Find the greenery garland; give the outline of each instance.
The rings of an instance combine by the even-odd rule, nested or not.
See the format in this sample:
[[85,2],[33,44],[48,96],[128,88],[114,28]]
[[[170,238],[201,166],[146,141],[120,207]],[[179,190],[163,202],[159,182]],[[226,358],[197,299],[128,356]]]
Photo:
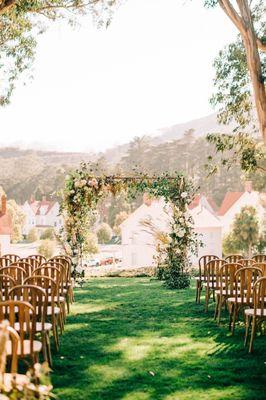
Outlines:
[[189,254],[197,252],[197,236],[194,231],[193,226],[193,220],[188,211],[188,206],[191,202],[195,194],[195,188],[191,180],[185,178],[183,174],[177,173],[171,176],[167,173],[157,176],[150,177],[144,174],[130,177],[116,176],[104,176],[94,177],[92,168],[90,164],[82,163],[80,168],[66,176],[65,187],[63,193],[63,201],[61,207],[61,213],[64,218],[64,236],[72,256],[77,261],[82,255],[82,251],[86,236],[89,228],[91,213],[95,211],[99,200],[109,192],[116,194],[123,190],[127,192],[129,197],[133,198],[139,193],[146,193],[153,198],[163,198],[166,204],[170,206],[171,210],[171,231],[169,234],[169,239],[164,249],[166,256],[159,266],[163,273],[160,274],[162,278],[170,288],[184,288],[189,286],[190,280],[188,269],[189,269]]

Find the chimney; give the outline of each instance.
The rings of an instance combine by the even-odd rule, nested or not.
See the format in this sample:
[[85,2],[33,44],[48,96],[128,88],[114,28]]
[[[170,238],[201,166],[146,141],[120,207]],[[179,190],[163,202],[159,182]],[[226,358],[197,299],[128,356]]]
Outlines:
[[252,191],[252,181],[245,181],[245,185],[244,186],[245,192],[247,192],[251,193]]
[[5,195],[2,195],[1,202],[1,211],[2,215],[5,215],[7,212],[7,200]]

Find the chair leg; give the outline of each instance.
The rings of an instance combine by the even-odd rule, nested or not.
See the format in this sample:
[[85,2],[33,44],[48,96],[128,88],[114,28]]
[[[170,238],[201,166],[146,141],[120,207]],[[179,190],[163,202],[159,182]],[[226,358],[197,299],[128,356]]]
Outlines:
[[250,354],[253,350],[253,344],[255,336],[256,330],[256,316],[254,315],[252,319],[252,328],[250,342],[249,348],[249,352]]
[[208,312],[208,305],[209,301],[210,293],[208,286],[206,286],[205,301],[205,312]]
[[236,319],[237,321],[238,311],[239,311],[238,306],[236,303],[234,306],[233,318],[231,332],[232,330],[232,334],[234,334]]
[[52,360],[51,347],[50,342],[49,331],[48,331],[44,334],[46,334],[46,338],[47,352],[47,357],[49,366],[52,367]]
[[234,309],[234,305],[235,307],[234,303],[228,303],[229,315],[229,331],[231,331],[232,324],[232,320]]
[[224,302],[224,300],[222,296],[220,296],[219,303],[218,312],[217,321],[218,325],[220,324],[221,314],[222,307]]
[[251,319],[252,318],[248,315],[246,315],[245,322],[245,333],[244,344],[244,348],[247,344],[247,342],[249,331]]
[[220,294],[217,294],[217,299],[215,307],[214,318],[215,321],[217,318],[219,308],[220,300],[220,296],[221,298]]

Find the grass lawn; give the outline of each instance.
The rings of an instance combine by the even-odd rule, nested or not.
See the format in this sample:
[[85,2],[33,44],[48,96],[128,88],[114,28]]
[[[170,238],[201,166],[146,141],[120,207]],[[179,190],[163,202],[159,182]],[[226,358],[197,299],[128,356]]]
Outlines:
[[88,284],[81,289],[76,290],[76,301],[68,318],[64,335],[61,339],[60,353],[54,356],[54,370],[52,378],[56,394],[60,400],[95,400],[99,399],[148,400],[162,399],[166,400],[237,399],[266,399],[266,336],[255,339],[255,349],[253,355],[249,355],[243,347],[243,324],[237,325],[234,338],[229,334],[226,313],[219,328],[213,320],[213,305],[207,315],[203,310],[203,304],[197,306],[194,299],[195,289],[179,291],[166,290],[160,282],[146,278],[109,278],[90,280]]

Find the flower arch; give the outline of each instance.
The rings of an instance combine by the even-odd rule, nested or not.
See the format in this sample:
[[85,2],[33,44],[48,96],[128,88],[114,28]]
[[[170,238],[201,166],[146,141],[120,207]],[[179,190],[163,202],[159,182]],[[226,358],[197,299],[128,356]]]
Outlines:
[[94,176],[92,167],[86,163],[82,163],[79,169],[72,172],[66,177],[61,208],[61,213],[64,218],[64,238],[70,250],[71,255],[77,263],[77,259],[82,256],[82,251],[87,232],[89,228],[90,218],[90,212],[95,210],[100,199],[110,192],[114,195],[125,190],[130,198],[134,198],[139,193],[145,193],[154,198],[163,198],[166,204],[171,205],[171,230],[169,234],[169,240],[164,249],[166,256],[163,261],[159,261],[159,266],[162,272],[161,277],[170,288],[183,288],[189,286],[190,281],[188,272],[189,262],[189,254],[197,252],[197,238],[193,228],[193,221],[188,212],[188,206],[191,202],[195,194],[195,188],[191,180],[187,179],[183,174],[177,172],[170,176],[167,172],[158,176],[150,176],[143,174],[132,176],[120,176],[110,175]]

